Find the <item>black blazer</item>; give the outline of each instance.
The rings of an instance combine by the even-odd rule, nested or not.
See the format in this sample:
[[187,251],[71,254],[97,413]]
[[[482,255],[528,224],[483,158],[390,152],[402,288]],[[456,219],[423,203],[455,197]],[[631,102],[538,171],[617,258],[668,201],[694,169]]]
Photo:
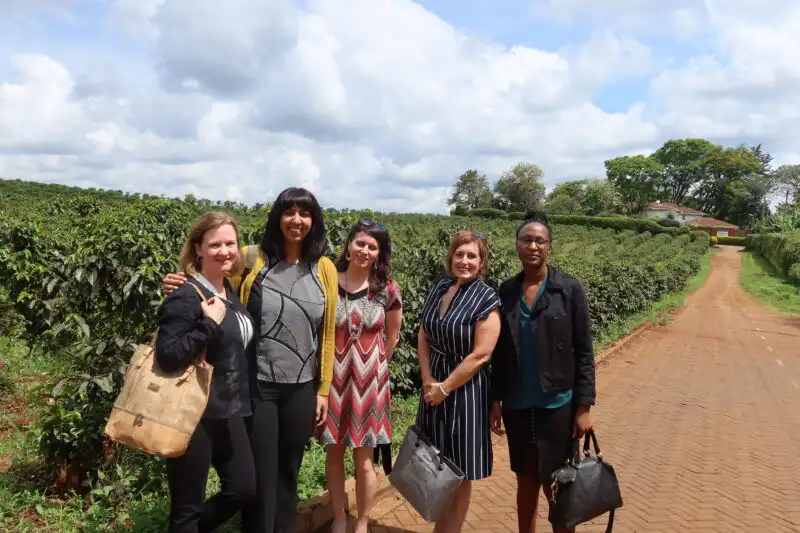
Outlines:
[[[228,299],[226,316],[220,324],[202,314],[200,297],[194,289],[188,285],[193,282],[191,278],[162,302],[158,312],[158,330],[155,353],[158,364],[165,372],[174,372],[186,369],[206,350],[206,361],[213,366],[213,374],[208,405],[203,417],[218,419],[251,415],[246,348],[243,344],[239,325],[234,311],[238,311],[250,318],[227,279],[225,281]],[[194,282],[208,300],[214,295],[199,283]]]
[[[595,380],[595,370],[588,302],[580,282],[561,270],[548,265],[548,277],[543,293],[534,306],[531,326],[538,334],[537,353],[541,387],[545,393],[573,390],[572,403],[576,405],[593,405],[596,399]],[[503,282],[498,290],[502,303],[501,332],[491,359],[491,381],[492,399],[502,402],[515,388],[518,375],[520,302],[524,273]]]

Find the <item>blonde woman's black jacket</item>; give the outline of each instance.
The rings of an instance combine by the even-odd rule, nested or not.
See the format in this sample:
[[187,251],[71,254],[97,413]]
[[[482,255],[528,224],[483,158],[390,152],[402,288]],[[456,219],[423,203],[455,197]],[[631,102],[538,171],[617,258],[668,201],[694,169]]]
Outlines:
[[[156,359],[160,367],[168,373],[186,369],[206,351],[206,361],[214,367],[208,403],[203,418],[220,419],[249,416],[251,412],[247,359],[240,328],[235,311],[242,313],[250,320],[236,293],[225,279],[228,301],[226,314],[221,325],[202,314],[200,295],[188,284],[193,283],[190,277],[183,285],[167,296],[158,310],[158,331],[156,343]],[[208,300],[214,295],[199,283],[195,283]]]
[[[543,293],[534,306],[531,323],[537,334],[537,353],[541,387],[545,393],[573,390],[572,401],[574,405],[594,405],[596,397],[594,360],[588,302],[581,284],[578,280],[558,269],[548,265],[548,276]],[[520,302],[524,273],[502,282],[498,291],[502,302],[501,331],[491,359],[491,394],[493,400],[504,401],[517,387],[519,352]]]

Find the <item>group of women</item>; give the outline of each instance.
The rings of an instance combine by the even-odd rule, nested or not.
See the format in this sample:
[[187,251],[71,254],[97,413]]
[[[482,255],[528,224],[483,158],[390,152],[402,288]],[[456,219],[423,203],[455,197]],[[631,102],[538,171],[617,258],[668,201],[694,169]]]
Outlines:
[[[354,533],[366,533],[376,486],[373,451],[392,442],[388,362],[398,341],[402,318],[401,290],[391,278],[391,243],[386,226],[363,218],[352,227],[340,256],[334,263],[324,255],[327,245],[323,213],[312,192],[291,187],[280,194],[269,213],[261,245],[241,247],[235,220],[225,213],[209,212],[196,219],[181,254],[179,273],[166,275],[156,345],[157,362],[167,371],[182,369],[203,356],[214,368],[208,407],[184,455],[166,462],[171,498],[169,532],[211,531],[242,509],[242,530],[248,533],[291,533],[295,527],[298,476],[306,446],[313,435],[326,447],[326,478],[335,515],[331,533],[346,533],[344,454],[347,448],[353,448],[358,514]],[[453,235],[448,253],[448,273],[432,287],[422,311],[417,343],[422,383],[417,424],[466,475],[447,513],[435,524],[436,533],[460,532],[468,511],[472,482],[492,475],[492,432],[507,434],[511,465],[518,478],[517,503],[520,533],[534,532],[539,489],[549,490],[549,475],[568,456],[571,440],[592,428],[589,411],[595,400],[594,365],[587,300],[578,280],[547,264],[553,235],[544,217],[523,221],[515,235],[522,271],[495,291],[482,280],[489,261],[485,236],[469,231]],[[205,490],[210,465],[216,469],[222,485],[219,493],[206,501]]]

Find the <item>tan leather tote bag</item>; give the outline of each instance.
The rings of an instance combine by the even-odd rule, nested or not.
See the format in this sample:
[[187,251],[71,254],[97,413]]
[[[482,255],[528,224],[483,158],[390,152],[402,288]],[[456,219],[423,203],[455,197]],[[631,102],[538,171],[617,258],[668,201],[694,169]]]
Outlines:
[[[127,369],[122,389],[116,400],[104,431],[110,439],[152,455],[164,458],[174,458],[184,454],[191,438],[207,406],[214,367],[205,361],[205,353],[183,372],[167,373],[160,369],[155,358],[156,333],[151,344],[137,346]],[[204,302],[205,297],[196,285],[190,283]]]

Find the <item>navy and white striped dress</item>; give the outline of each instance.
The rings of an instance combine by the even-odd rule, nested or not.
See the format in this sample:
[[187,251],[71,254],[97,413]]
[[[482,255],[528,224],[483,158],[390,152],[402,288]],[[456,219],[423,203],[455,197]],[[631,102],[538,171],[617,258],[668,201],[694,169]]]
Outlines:
[[[469,382],[451,392],[444,402],[436,406],[427,405],[421,398],[418,414],[418,424],[444,454],[463,470],[466,480],[479,480],[491,475],[493,459],[489,424],[489,383],[488,370],[484,367],[479,370]],[[440,280],[429,294],[422,312],[421,322],[427,337],[430,348],[430,366],[433,379],[439,382],[443,382],[473,350],[476,323],[484,319],[495,309],[499,308],[501,303],[495,291],[482,281],[477,279],[462,286],[458,289],[444,315],[440,317],[440,306],[442,297],[456,280],[452,276]]]

